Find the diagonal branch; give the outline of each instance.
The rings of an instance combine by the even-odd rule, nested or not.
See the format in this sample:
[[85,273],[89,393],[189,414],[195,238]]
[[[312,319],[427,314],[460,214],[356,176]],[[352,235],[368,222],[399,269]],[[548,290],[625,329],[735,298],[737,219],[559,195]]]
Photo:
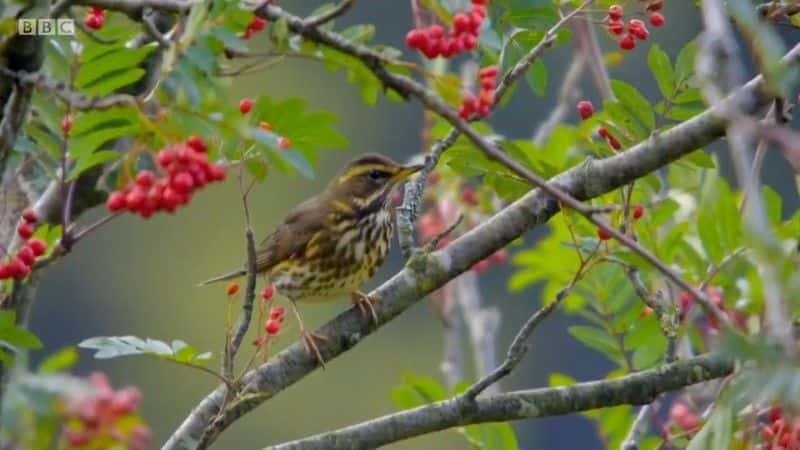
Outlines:
[[451,399],[375,419],[345,428],[268,448],[272,450],[322,450],[369,449],[432,432],[471,424],[546,417],[626,404],[647,404],[662,393],[725,376],[733,371],[733,361],[717,355],[708,354],[611,380],[586,382],[566,387],[516,391],[478,399],[473,403]]
[[[546,222],[560,210],[558,202],[542,189],[535,189],[502,210],[490,219],[456,239],[444,249],[410,260],[406,267],[371,293],[383,299],[377,307],[381,325],[393,319],[429,293],[437,289],[482,259],[511,242],[527,231]],[[577,199],[587,200],[609,192],[646,175],[714,141],[724,134],[725,122],[717,108],[712,108],[621,153],[602,160],[590,160],[551,179],[548,185],[556,185]],[[208,427],[213,427],[205,446],[211,443],[225,429],[239,418],[262,403],[303,378],[318,367],[316,359],[307,355],[301,342],[296,342],[282,351],[272,360],[244,374],[242,382],[249,397],[226,410],[219,420],[214,420],[224,399],[225,387],[221,386],[212,392],[197,405],[162,448],[167,449],[193,448]],[[357,311],[351,309],[342,313],[318,330],[330,339],[319,346],[326,361],[332,360],[356,345],[378,328],[364,322]],[[735,101],[748,113],[764,107],[771,99],[763,92],[763,78],[757,77],[735,93]],[[793,59],[800,51],[799,46],[788,55]]]

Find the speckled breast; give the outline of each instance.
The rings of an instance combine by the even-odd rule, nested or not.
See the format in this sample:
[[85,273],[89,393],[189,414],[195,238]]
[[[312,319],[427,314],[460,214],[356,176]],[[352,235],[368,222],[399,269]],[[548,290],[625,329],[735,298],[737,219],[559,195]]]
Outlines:
[[386,210],[381,210],[373,214],[360,218],[357,222],[348,221],[337,224],[332,233],[328,232],[323,236],[311,240],[302,259],[306,263],[300,266],[297,262],[276,266],[270,274],[270,278],[279,293],[295,301],[308,302],[318,302],[334,300],[347,297],[353,292],[359,290],[366,281],[371,278],[382,264],[388,252],[393,232],[393,225],[390,212]]

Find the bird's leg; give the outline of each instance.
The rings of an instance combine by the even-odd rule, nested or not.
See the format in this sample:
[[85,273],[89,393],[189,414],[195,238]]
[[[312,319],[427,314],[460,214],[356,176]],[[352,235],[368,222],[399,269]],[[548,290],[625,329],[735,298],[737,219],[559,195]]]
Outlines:
[[305,328],[295,301],[290,301],[292,306],[292,310],[298,322],[299,327],[304,346],[308,354],[316,357],[323,369],[325,368],[325,362],[316,344],[315,340],[325,341],[329,339],[325,336],[317,333],[307,331]]
[[351,298],[354,305],[358,307],[364,317],[369,313],[376,327],[378,326],[379,321],[373,305],[380,301],[379,297],[375,295],[368,295],[358,291],[356,291],[351,294]]

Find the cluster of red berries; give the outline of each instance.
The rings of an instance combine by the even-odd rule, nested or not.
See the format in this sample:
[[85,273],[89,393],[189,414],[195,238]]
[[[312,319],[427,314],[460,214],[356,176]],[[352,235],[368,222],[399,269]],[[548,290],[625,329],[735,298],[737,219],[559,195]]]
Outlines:
[[248,40],[255,34],[265,29],[268,23],[266,19],[258,16],[254,16],[251,21],[248,25],[246,29],[241,38],[244,40]]
[[684,432],[692,432],[698,429],[701,421],[699,415],[685,403],[677,400],[671,407],[669,413],[669,422],[675,425]]
[[133,387],[127,387],[114,392],[107,378],[103,373],[95,372],[87,378],[94,389],[93,394],[67,398],[64,412],[68,422],[67,426],[64,431],[64,437],[70,448],[82,448],[93,442],[105,442],[111,440],[131,450],[143,450],[148,447],[151,439],[151,432],[147,427],[141,424],[130,426],[132,421],[137,421],[137,412],[141,397],[140,389]]
[[783,412],[781,407],[774,407],[770,409],[767,417],[768,423],[761,427],[760,434],[764,442],[759,446],[755,448],[758,450],[800,450],[800,417],[790,420],[786,420],[783,416]]
[[[705,293],[711,303],[727,316],[735,326],[741,329],[746,328],[747,316],[741,311],[734,309],[727,309],[724,303],[723,292],[718,288],[714,286],[706,286]],[[679,297],[679,304],[681,316],[685,317],[695,305],[695,297],[689,292],[682,292]],[[707,318],[709,330],[715,331],[719,329],[719,323],[715,317],[711,316]]]
[[440,25],[436,24],[420,29],[413,29],[406,34],[406,45],[410,48],[419,50],[429,59],[440,56],[449,58],[464,52],[474,50],[477,46],[481,26],[487,14],[486,4],[489,0],[472,0],[472,7],[470,11],[457,13],[453,18],[453,29],[446,30]]
[[31,210],[27,210],[23,212],[21,221],[17,228],[17,234],[26,243],[18,250],[17,254],[5,263],[0,262],[0,280],[4,280],[12,278],[19,280],[26,278],[31,272],[35,263],[37,258],[45,254],[48,245],[43,240],[36,238],[32,238],[38,218],[35,212]]
[[84,22],[87,27],[94,30],[98,30],[103,27],[106,13],[106,10],[101,8],[95,7],[91,7],[88,14],[85,19]]
[[207,154],[207,143],[197,136],[190,136],[185,144],[176,144],[162,150],[156,155],[156,160],[161,169],[166,172],[165,176],[158,178],[154,172],[147,170],[139,171],[134,182],[124,189],[112,192],[106,203],[108,209],[114,213],[126,210],[137,213],[144,218],[150,218],[155,212],[163,210],[171,213],[181,206],[189,203],[194,192],[209,183],[225,180],[226,168],[222,165],[210,163]]
[[[586,120],[594,114],[594,106],[589,100],[582,100],[578,102],[577,107],[578,112],[582,120]],[[612,135],[608,131],[605,127],[600,127],[598,130],[598,135],[606,141],[610,147],[611,147],[615,150],[620,150],[622,147],[621,143]]]
[[488,116],[495,101],[495,89],[496,81],[499,71],[498,66],[492,65],[481,69],[478,74],[481,85],[479,95],[476,97],[470,93],[465,94],[459,112],[459,116],[464,119],[468,119],[477,114],[478,117],[484,117]]
[[[647,40],[649,36],[649,31],[643,21],[639,19],[632,19],[628,21],[627,27],[623,20],[624,10],[621,5],[616,4],[609,7],[608,12],[607,29],[609,33],[618,37],[618,45],[623,50],[631,50],[635,48],[636,44],[636,39]],[[649,19],[651,24],[656,27],[662,27],[665,23],[665,17],[659,12],[663,7],[663,0],[655,0],[648,3],[646,10],[649,14]]]

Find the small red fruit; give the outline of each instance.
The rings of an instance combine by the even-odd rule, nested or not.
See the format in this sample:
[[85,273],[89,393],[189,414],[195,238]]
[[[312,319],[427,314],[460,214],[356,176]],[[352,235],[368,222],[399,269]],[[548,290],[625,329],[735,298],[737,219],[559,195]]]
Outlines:
[[106,10],[102,8],[98,7],[90,7],[90,9],[89,14],[94,15],[100,16],[101,17],[105,17],[106,13]]
[[624,10],[622,6],[615,4],[616,5],[611,5],[608,10],[608,15],[610,20],[619,20],[623,17],[624,13]]
[[608,32],[614,35],[621,35],[624,33],[625,27],[623,23],[618,21],[612,21],[608,23],[607,28]]
[[453,21],[454,28],[457,33],[461,33],[466,32],[470,29],[470,22],[471,22],[470,18],[467,14],[462,12],[455,15]]
[[283,318],[285,314],[285,310],[283,307],[277,306],[279,307],[272,307],[270,310],[270,318],[273,319],[278,319],[278,320]]
[[145,194],[143,190],[139,188],[134,188],[125,196],[125,200],[126,206],[130,211],[137,211],[141,207],[145,200]]
[[142,170],[137,174],[136,179],[136,184],[143,188],[148,188],[152,186],[155,180],[155,175],[151,171],[147,170]]
[[647,317],[653,314],[655,312],[654,311],[651,307],[647,306],[646,306],[644,307],[643,307],[640,313],[640,317],[643,318]]
[[630,50],[634,49],[636,45],[634,37],[630,34],[626,34],[619,39],[618,44],[621,50]]
[[256,16],[255,15],[248,26],[248,29],[252,30],[255,32],[261,31],[266,28],[267,24],[267,20],[261,17]]
[[266,323],[265,330],[269,335],[273,335],[277,334],[280,330],[281,324],[279,320],[273,319],[271,319]]
[[406,38],[406,44],[409,48],[420,49],[424,45],[427,40],[427,36],[425,32],[419,29],[413,29],[407,33]]
[[207,150],[207,145],[203,139],[197,136],[193,135],[187,139],[187,146],[200,153],[205,153]]
[[602,127],[601,126],[598,130],[598,135],[602,138],[607,139],[611,136],[610,135],[606,128]]
[[657,12],[652,12],[654,13],[650,14],[649,19],[650,23],[655,27],[662,27],[665,23],[665,19],[663,15],[661,13]]
[[30,224],[35,224],[39,219],[37,213],[31,209],[27,209],[22,213],[22,217],[24,221]]
[[32,269],[20,259],[15,257],[9,264],[11,274],[15,279],[19,280],[23,279],[29,275]]
[[239,109],[242,114],[246,114],[250,112],[253,106],[253,102],[250,98],[245,98],[239,101]]
[[621,143],[614,137],[609,135],[608,140],[608,144],[615,150],[620,150],[622,147]]
[[437,24],[430,26],[427,30],[427,35],[431,38],[439,40],[444,35],[444,31],[443,27]]
[[104,23],[104,17],[100,15],[93,14],[89,14],[85,19],[85,25],[89,28],[94,30],[98,30],[102,28]]
[[475,189],[471,187],[467,186],[462,190],[461,196],[461,200],[465,203],[471,205],[477,204],[477,197]]
[[47,244],[42,240],[37,238],[33,238],[28,242],[28,246],[36,257],[41,256],[45,253],[47,248]]
[[173,162],[175,157],[175,153],[170,149],[166,149],[159,152],[156,157],[157,161],[161,167],[165,168]]
[[25,264],[30,267],[35,263],[36,258],[31,248],[27,246],[21,248],[17,254],[17,258]]
[[189,173],[185,172],[181,172],[176,174],[171,180],[171,187],[177,191],[181,193],[187,193],[191,191],[194,187],[194,181],[192,177]]
[[480,261],[479,261],[475,264],[472,266],[472,270],[480,274],[480,273],[484,273],[489,267],[489,262],[485,259]]
[[263,121],[261,121],[259,125],[259,128],[265,131],[269,132],[273,131],[273,127],[272,126],[269,122]]
[[73,125],[73,116],[69,114],[67,114],[62,118],[61,127],[63,135],[68,136],[70,133],[71,129]]
[[783,410],[780,406],[776,406],[776,407],[771,408],[768,414],[768,419],[770,423],[775,422],[781,419],[783,414]]
[[591,102],[586,100],[578,101],[577,108],[579,114],[583,120],[585,120],[592,116],[594,112],[593,106]]
[[649,33],[644,22],[638,19],[631,19],[628,24],[628,29],[630,34],[642,40],[647,40]]
[[632,214],[633,218],[637,220],[642,218],[644,216],[645,210],[643,206],[639,205],[638,204],[633,210]]
[[279,148],[284,149],[290,149],[292,145],[291,140],[283,136],[281,136],[280,138],[279,136],[277,143]]
[[263,288],[261,295],[262,299],[267,300],[271,300],[274,294],[275,290],[273,285],[269,284]]
[[234,295],[238,292],[239,286],[240,285],[236,282],[232,282],[227,285],[226,290],[228,296],[230,296]]
[[126,198],[125,194],[119,191],[113,191],[109,196],[106,202],[106,205],[110,212],[117,212],[125,208],[126,204]]
[[3,280],[11,278],[13,276],[10,264],[0,263],[0,280]]
[[605,229],[601,228],[597,228],[597,235],[600,240],[605,241],[611,239],[612,237],[611,233]]
[[17,232],[20,237],[25,240],[29,239],[34,233],[34,229],[31,224],[27,222],[22,222],[17,228]]

